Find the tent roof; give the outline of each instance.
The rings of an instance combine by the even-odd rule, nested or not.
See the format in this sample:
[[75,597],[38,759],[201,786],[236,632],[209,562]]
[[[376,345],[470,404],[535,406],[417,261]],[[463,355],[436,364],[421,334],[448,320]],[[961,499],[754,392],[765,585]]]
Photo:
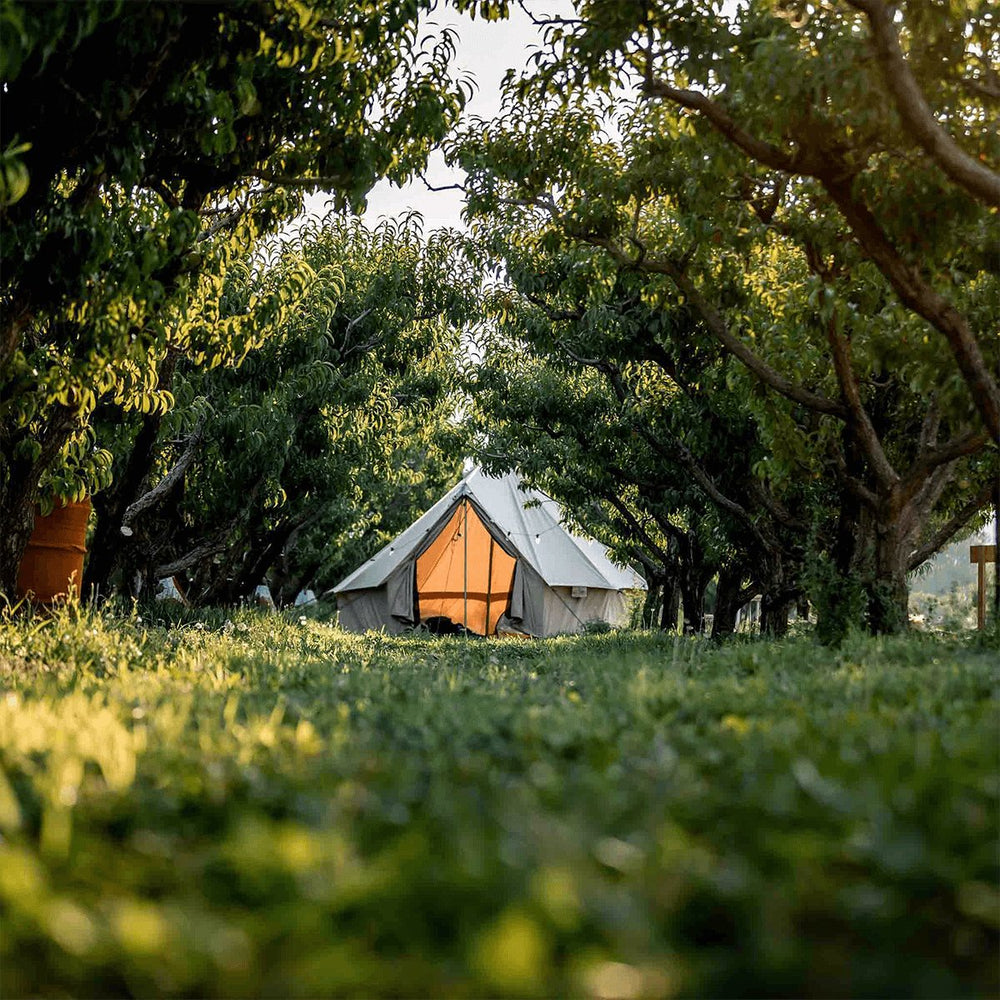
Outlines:
[[585,586],[598,589],[645,589],[645,582],[632,568],[620,568],[609,559],[607,547],[595,540],[574,536],[561,523],[561,510],[557,502],[537,491],[521,489],[515,472],[500,478],[489,477],[477,467],[407,529],[334,588],[335,593],[383,586],[391,572],[420,549],[442,517],[466,495],[488,516],[494,527],[549,586]]

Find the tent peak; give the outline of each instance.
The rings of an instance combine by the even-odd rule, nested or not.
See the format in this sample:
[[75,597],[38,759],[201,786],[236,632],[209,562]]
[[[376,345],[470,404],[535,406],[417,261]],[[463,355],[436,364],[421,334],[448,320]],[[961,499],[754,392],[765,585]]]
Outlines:
[[457,504],[467,498],[477,507],[497,539],[506,539],[517,551],[519,556],[550,586],[581,586],[617,590],[644,586],[637,573],[617,566],[610,560],[606,548],[598,542],[586,547],[562,523],[562,508],[554,499],[534,489],[522,488],[520,474],[512,469],[500,475],[489,475],[478,465],[473,465],[456,485],[418,520],[335,588],[337,592],[381,586],[398,565],[424,544],[429,533],[439,526]]

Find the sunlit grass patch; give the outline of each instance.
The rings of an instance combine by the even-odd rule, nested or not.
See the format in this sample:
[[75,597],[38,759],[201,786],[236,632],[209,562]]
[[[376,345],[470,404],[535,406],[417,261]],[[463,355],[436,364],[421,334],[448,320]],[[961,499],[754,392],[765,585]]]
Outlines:
[[614,633],[530,643],[350,635],[319,621],[223,611],[167,623],[136,612],[108,618],[71,609],[45,622],[7,621],[0,632],[0,895],[4,915],[0,962],[4,994],[392,995],[639,996],[762,994],[971,995],[996,992],[997,670],[993,651],[926,639],[850,640],[839,652],[798,641],[714,646],[673,636]]

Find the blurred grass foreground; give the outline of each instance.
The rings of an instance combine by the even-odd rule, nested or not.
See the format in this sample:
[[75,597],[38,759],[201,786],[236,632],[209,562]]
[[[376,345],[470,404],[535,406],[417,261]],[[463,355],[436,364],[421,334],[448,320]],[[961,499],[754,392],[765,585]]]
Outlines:
[[351,636],[321,623],[242,614],[171,625],[69,610],[45,622],[6,620],[0,634],[0,996],[574,996],[604,998],[696,996],[986,996],[998,993],[998,668],[996,650],[926,637],[852,640],[835,652],[802,640],[717,647],[672,636],[623,633],[526,643]]

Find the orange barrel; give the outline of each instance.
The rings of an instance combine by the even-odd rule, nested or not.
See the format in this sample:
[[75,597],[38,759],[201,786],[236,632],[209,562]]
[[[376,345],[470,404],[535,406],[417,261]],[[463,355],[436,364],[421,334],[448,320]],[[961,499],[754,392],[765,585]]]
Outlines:
[[48,516],[41,516],[36,512],[35,525],[20,566],[17,583],[18,597],[29,597],[35,603],[46,604],[79,592],[83,571],[87,525],[91,509],[90,499],[54,509]]

